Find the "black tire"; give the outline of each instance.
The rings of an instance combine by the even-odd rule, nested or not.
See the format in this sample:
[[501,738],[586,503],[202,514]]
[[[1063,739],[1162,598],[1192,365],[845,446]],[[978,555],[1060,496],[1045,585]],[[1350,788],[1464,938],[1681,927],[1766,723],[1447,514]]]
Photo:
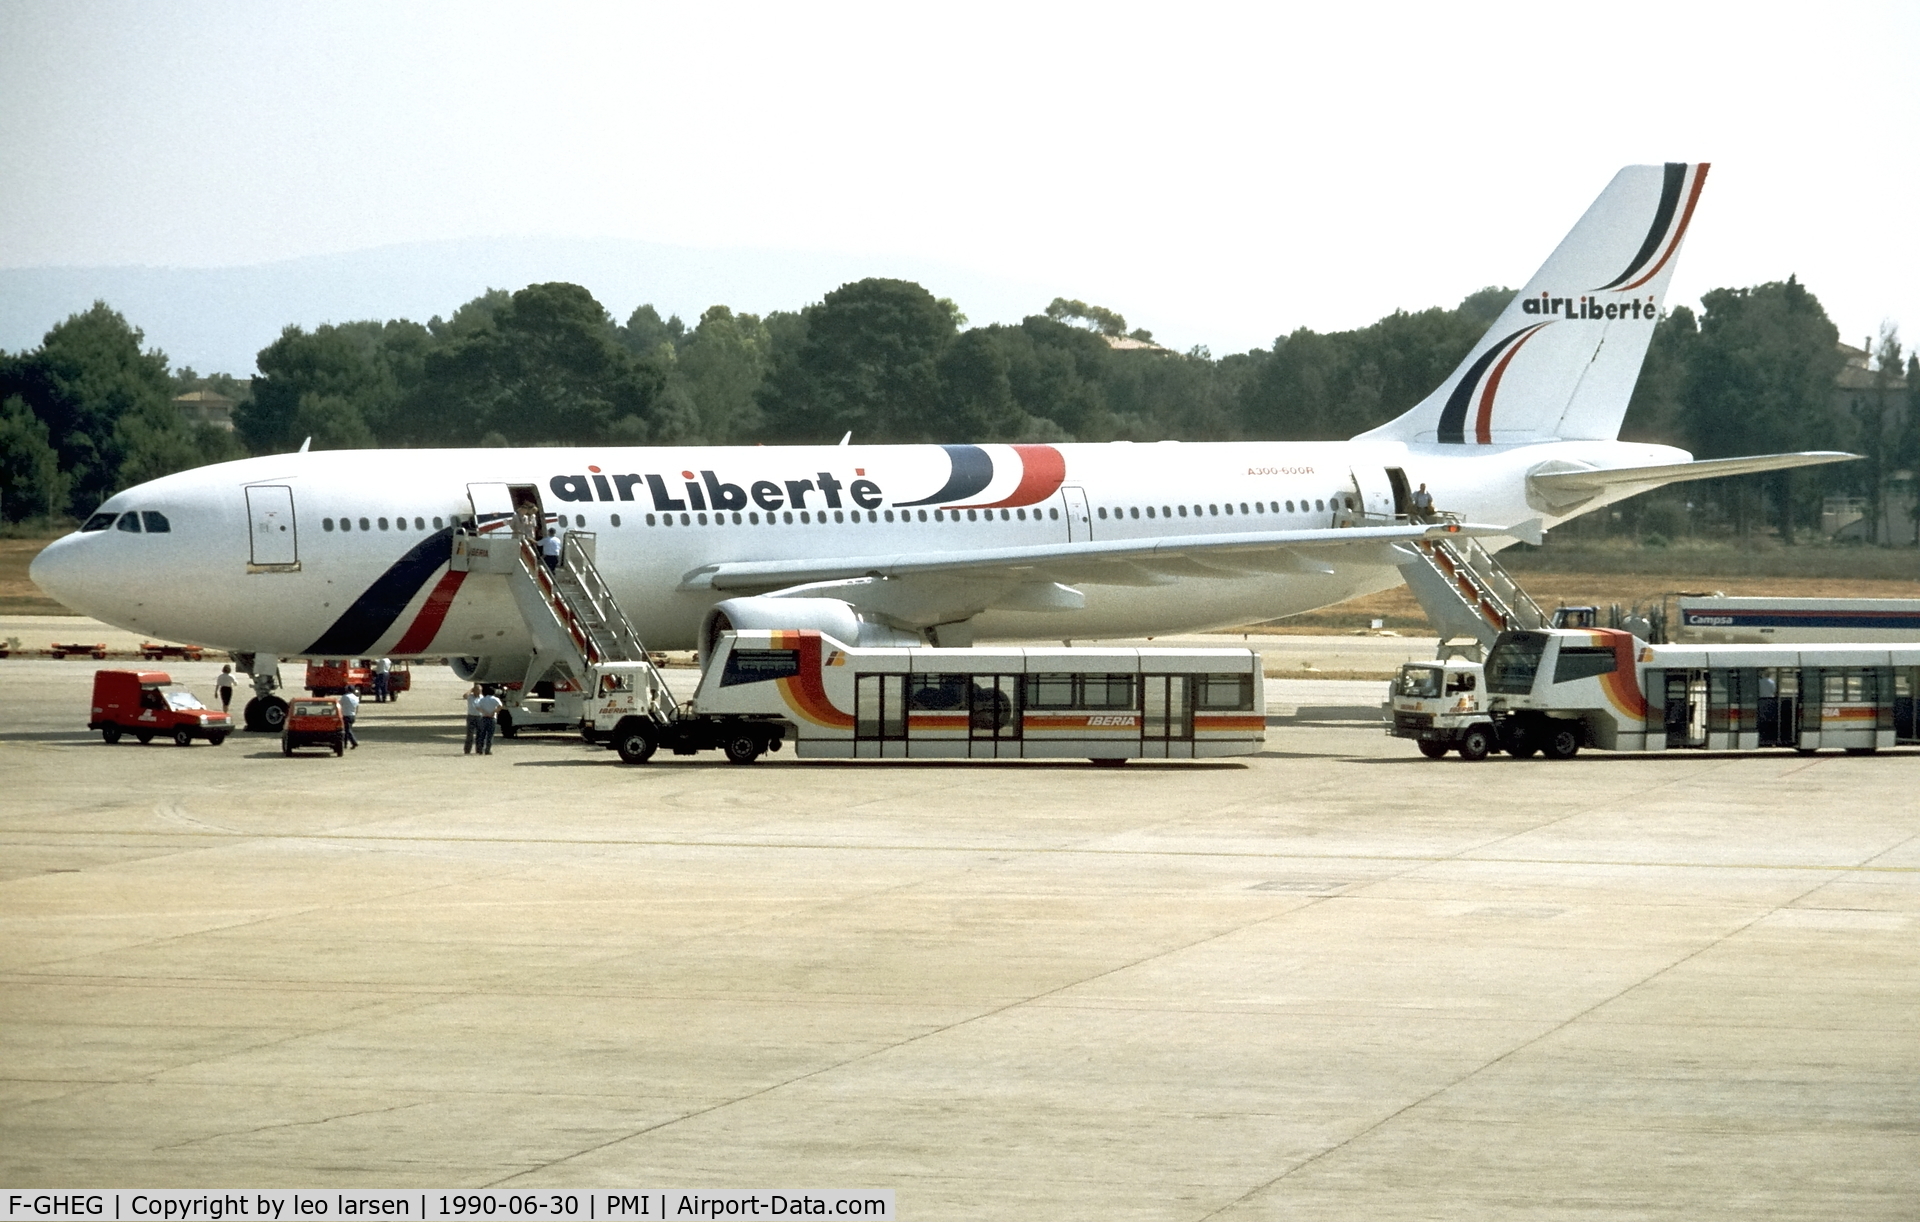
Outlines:
[[1560,722],[1550,726],[1545,735],[1542,749],[1546,758],[1554,760],[1564,760],[1574,758],[1580,747],[1580,736],[1578,727],[1572,723]]
[[287,702],[277,697],[262,698],[260,714],[263,728],[268,732],[279,732],[284,726],[287,715]]
[[336,740],[331,745],[332,750],[336,757],[344,756],[345,748],[344,740]]
[[105,744],[112,745],[119,743],[122,733],[120,727],[111,723],[102,727],[101,731]]
[[293,753],[294,748],[289,739],[283,738],[282,745],[283,755],[290,757]]
[[619,757],[625,764],[645,764],[657,750],[657,743],[642,725],[618,728],[611,743]]
[[264,732],[265,727],[261,712],[262,700],[258,696],[249,699],[243,707],[242,723],[243,729],[247,732]]
[[227,734],[222,733],[208,735],[208,741],[210,745],[217,747],[223,745],[227,738]]
[[1419,740],[1416,745],[1422,755],[1431,760],[1437,760],[1443,758],[1448,754],[1449,748],[1443,741],[1435,740]]
[[144,746],[150,743],[154,736],[152,732],[148,731],[137,731],[135,736],[139,744]]
[[748,733],[737,733],[726,740],[723,747],[724,754],[730,763],[743,765],[754,763],[762,753],[763,749],[759,737]]
[[515,738],[519,732],[519,728],[514,724],[509,710],[502,708],[497,715],[497,731],[500,736],[508,738]]
[[1461,739],[1458,750],[1461,757],[1466,760],[1473,761],[1484,760],[1493,750],[1493,740],[1490,731],[1486,727],[1476,726],[1468,729]]
[[1850,747],[1845,749],[1846,754],[1860,756],[1876,754],[1878,747]]
[[173,731],[172,738],[176,746],[187,747],[191,745],[193,736],[190,730],[183,726],[177,728]]

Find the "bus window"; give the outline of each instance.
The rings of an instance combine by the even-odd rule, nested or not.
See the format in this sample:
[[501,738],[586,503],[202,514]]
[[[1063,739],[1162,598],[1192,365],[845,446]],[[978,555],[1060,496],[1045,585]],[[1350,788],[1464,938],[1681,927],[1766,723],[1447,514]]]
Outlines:
[[1525,695],[1531,692],[1548,638],[1544,634],[1527,632],[1503,633],[1488,653],[1485,665],[1488,692],[1492,694]]
[[747,684],[797,676],[800,670],[798,651],[789,649],[736,649],[729,653],[721,680],[721,687]]
[[1612,673],[1617,669],[1616,655],[1610,647],[1580,647],[1563,645],[1557,657],[1553,680],[1556,684]]
[[923,710],[954,710],[967,708],[968,676],[949,674],[919,674],[911,677],[909,708]]
[[1068,709],[1076,707],[1075,692],[1075,676],[1068,673],[1043,673],[1029,676],[1027,680],[1027,703],[1029,707],[1044,709]]
[[1131,709],[1135,708],[1135,677],[1129,674],[1084,675],[1080,708]]
[[1252,708],[1252,680],[1250,675],[1230,674],[1207,674],[1195,676],[1194,708],[1202,710],[1248,710]]

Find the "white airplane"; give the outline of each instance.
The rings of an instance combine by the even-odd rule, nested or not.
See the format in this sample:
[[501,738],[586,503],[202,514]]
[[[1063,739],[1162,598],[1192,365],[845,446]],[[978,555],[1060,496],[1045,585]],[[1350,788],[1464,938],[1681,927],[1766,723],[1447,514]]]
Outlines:
[[280,657],[452,657],[463,676],[520,681],[532,644],[503,579],[450,570],[455,528],[493,530],[536,501],[547,523],[596,532],[599,570],[651,648],[688,649],[723,627],[821,627],[855,644],[1092,639],[1220,628],[1300,613],[1397,585],[1406,554],[1393,547],[1440,529],[1409,520],[1410,488],[1420,484],[1492,548],[1668,482],[1840,461],[1849,455],[1807,452],[1696,462],[1684,450],[1615,439],[1709,166],[1673,163],[1623,168],[1450,377],[1403,416],[1345,442],[349,450],[254,457],[167,476],[118,493],[32,563],[31,579],[70,609],[143,634],[253,655],[249,670],[263,677]]

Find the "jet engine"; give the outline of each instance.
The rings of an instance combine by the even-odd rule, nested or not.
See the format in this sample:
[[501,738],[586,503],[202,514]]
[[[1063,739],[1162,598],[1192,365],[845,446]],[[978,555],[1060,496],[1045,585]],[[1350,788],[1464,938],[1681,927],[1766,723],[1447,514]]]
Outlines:
[[461,681],[491,684],[506,683],[518,683],[524,680],[531,660],[531,654],[449,657],[448,666]]
[[834,598],[751,596],[724,600],[709,610],[704,618],[699,638],[699,660],[702,667],[720,634],[730,630],[806,629],[819,631],[849,645],[871,647],[923,645],[925,641],[919,633],[895,628],[863,615],[850,603]]

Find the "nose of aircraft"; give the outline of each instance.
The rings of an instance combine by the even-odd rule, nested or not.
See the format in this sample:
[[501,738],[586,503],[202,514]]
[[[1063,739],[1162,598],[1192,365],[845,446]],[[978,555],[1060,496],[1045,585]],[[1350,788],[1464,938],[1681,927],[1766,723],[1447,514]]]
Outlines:
[[56,540],[41,550],[29,565],[29,578],[40,590],[72,610],[99,618],[104,594],[112,587],[113,577],[108,566],[88,556],[88,544],[96,541],[80,534],[72,534]]

